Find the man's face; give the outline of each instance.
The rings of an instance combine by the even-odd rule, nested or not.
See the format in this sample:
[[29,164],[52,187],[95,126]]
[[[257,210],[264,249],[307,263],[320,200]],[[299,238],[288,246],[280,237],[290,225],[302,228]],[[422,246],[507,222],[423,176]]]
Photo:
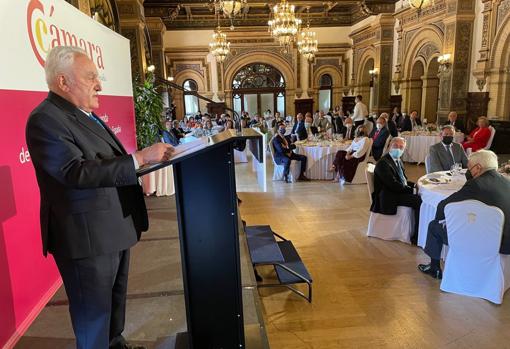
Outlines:
[[451,136],[452,137],[454,136],[454,132],[449,128],[444,128],[442,132],[442,136],[443,138],[447,136]]
[[322,118],[324,118],[324,112],[322,111],[319,112],[319,117]]
[[401,149],[403,152],[405,149],[405,142],[404,142],[400,140],[396,140],[392,145],[391,149]]
[[171,129],[172,123],[168,121],[165,123],[165,126],[168,131],[169,130]]
[[296,118],[297,118],[297,119],[300,123],[303,119],[303,115],[300,113],[299,113]]
[[417,112],[415,111],[413,111],[410,115],[411,118],[416,118],[417,116]]
[[450,121],[456,121],[457,117],[457,114],[453,112],[449,113],[448,117]]
[[95,64],[86,55],[75,55],[74,62],[68,74],[69,82],[64,86],[64,90],[69,97],[71,102],[84,111],[90,112],[99,107],[99,103],[98,92],[102,90],[101,84],[98,77],[98,73]]
[[305,120],[306,123],[312,124],[313,120],[312,118],[313,117],[307,116]]
[[377,119],[377,123],[382,125],[383,128],[386,124],[386,119],[384,117],[380,117]]

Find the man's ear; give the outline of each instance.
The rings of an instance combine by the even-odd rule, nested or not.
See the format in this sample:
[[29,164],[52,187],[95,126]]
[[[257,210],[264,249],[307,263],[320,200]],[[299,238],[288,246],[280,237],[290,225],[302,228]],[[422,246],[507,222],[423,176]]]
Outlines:
[[69,79],[65,76],[63,75],[59,75],[57,78],[57,85],[59,89],[65,92],[69,92],[70,88],[70,83]]

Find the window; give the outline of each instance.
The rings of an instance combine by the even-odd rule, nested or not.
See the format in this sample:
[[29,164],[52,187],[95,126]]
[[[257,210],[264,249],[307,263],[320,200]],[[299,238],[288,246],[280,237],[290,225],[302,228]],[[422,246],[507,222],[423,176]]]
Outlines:
[[190,116],[194,116],[198,114],[199,108],[199,102],[198,98],[192,93],[197,91],[197,83],[193,80],[189,79],[184,81],[183,86],[185,90],[184,95],[184,102],[185,116],[189,117]]
[[328,74],[323,74],[320,79],[319,100],[319,109],[327,113],[332,107],[332,77]]

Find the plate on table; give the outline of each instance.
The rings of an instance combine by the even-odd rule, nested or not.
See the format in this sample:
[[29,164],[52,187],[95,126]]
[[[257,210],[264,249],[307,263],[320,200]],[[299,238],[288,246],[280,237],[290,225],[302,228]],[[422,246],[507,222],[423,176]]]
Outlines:
[[435,173],[427,175],[427,177],[423,180],[423,184],[446,184],[451,182],[451,179],[446,177],[441,174],[433,174]]

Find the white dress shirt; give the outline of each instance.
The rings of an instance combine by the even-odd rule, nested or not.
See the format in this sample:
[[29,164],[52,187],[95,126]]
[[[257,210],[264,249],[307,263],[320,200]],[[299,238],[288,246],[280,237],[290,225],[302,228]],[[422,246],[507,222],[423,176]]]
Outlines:
[[346,152],[349,153],[353,152],[352,156],[353,155],[356,158],[360,158],[366,154],[369,149],[369,142],[367,142],[368,137],[364,136],[365,137],[357,137],[352,141],[351,145],[347,148]]
[[366,105],[360,101],[361,102],[357,102],[354,108],[354,113],[353,111],[352,119],[354,122],[359,121],[363,121],[368,114],[368,109]]

